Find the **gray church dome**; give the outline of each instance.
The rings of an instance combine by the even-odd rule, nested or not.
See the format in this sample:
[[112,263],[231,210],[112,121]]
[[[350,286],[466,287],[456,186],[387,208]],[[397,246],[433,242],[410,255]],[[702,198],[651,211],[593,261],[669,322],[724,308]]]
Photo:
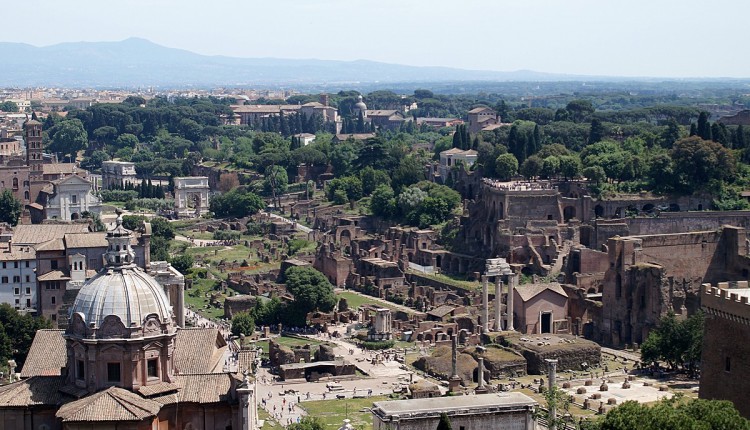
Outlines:
[[118,215],[116,228],[107,232],[108,249],[105,254],[106,266],[96,275],[84,283],[79,292],[70,311],[71,320],[79,315],[87,329],[100,329],[103,325],[105,318],[113,316],[119,318],[125,329],[141,328],[149,318],[161,324],[171,325],[173,316],[170,304],[163,287],[152,277],[134,264],[134,254],[130,244],[131,232],[122,226],[122,218]]
[[357,100],[358,100],[356,104],[355,102],[354,108],[359,110],[364,114],[367,109],[367,107],[365,103],[364,104],[363,99],[361,95],[358,95]]

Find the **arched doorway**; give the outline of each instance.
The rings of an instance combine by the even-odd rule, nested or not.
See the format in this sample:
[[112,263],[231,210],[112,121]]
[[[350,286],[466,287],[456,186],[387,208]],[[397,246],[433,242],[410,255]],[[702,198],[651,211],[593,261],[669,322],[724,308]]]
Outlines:
[[576,217],[576,210],[574,206],[566,206],[563,211],[564,219],[565,223],[571,219]]
[[599,205],[596,205],[594,209],[595,217],[598,218],[603,217],[604,215],[604,210],[603,206]]

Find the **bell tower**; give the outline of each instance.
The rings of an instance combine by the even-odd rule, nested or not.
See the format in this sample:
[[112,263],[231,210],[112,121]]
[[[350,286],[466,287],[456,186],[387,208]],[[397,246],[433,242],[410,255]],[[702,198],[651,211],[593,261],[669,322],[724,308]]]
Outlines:
[[29,176],[31,181],[37,180],[41,180],[43,175],[43,156],[42,133],[42,123],[31,118],[24,123],[24,136],[26,147],[26,163],[30,168]]

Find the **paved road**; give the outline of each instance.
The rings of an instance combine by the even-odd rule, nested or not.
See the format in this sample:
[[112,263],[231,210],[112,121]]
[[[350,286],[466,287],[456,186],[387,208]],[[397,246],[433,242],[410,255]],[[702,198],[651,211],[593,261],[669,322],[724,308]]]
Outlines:
[[[285,426],[306,414],[303,409],[305,401],[334,400],[337,394],[351,400],[353,396],[362,397],[375,396],[391,394],[395,388],[409,383],[411,377],[414,381],[422,379],[412,372],[401,368],[401,363],[391,360],[376,364],[372,364],[372,359],[377,353],[363,350],[344,340],[332,339],[322,334],[317,336],[311,335],[305,336],[315,340],[333,343],[335,354],[354,364],[359,370],[368,374],[368,376],[349,380],[337,380],[344,390],[333,393],[327,389],[326,382],[284,381],[275,381],[268,368],[260,369],[258,377],[258,399],[265,399],[265,403],[259,400],[259,406],[264,408],[278,422]],[[345,332],[345,325],[330,326],[331,331]],[[299,402],[302,407],[298,407]]]
[[290,224],[297,230],[306,233],[311,233],[312,229],[300,224],[295,221],[289,219],[277,214],[269,212],[260,211],[261,214],[270,216],[271,218]]

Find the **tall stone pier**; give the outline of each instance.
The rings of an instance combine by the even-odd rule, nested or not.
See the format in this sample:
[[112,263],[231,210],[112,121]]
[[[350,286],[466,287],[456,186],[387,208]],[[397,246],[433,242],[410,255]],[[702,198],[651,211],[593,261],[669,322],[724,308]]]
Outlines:
[[489,298],[488,293],[488,278],[486,275],[482,275],[482,311],[481,315],[482,321],[481,320],[482,333],[487,333],[489,330],[489,306],[488,302]]
[[502,288],[503,284],[500,276],[496,276],[495,279],[495,331],[503,331],[502,320],[502,309],[501,311],[502,303]]

